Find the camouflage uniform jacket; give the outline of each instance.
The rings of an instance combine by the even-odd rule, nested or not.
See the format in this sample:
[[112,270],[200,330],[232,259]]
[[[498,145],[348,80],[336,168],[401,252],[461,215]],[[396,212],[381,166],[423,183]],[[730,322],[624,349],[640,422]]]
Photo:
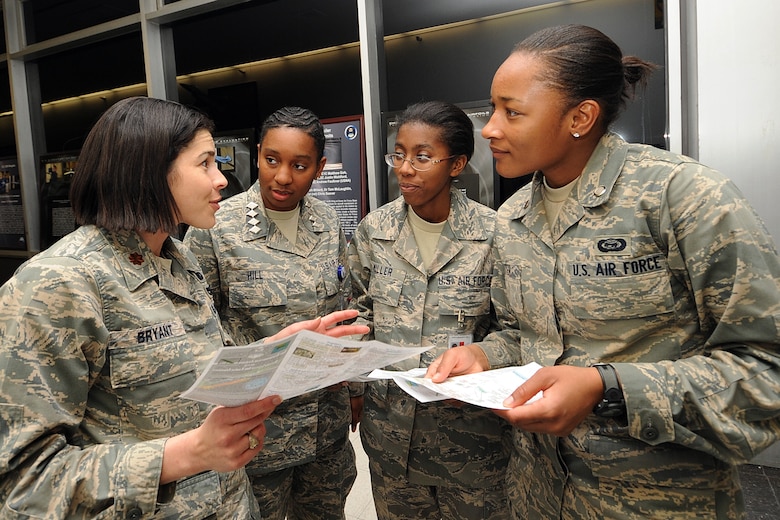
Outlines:
[[[310,195],[302,198],[296,244],[291,244],[274,223],[266,217],[257,181],[249,190],[225,200],[217,215],[217,225],[208,230],[190,228],[184,240],[199,260],[224,327],[238,344],[246,344],[274,334],[286,326],[298,321],[311,319],[340,309],[349,281],[346,271],[339,280],[339,266],[346,270],[346,242],[337,213],[326,203]],[[247,468],[250,474],[274,471],[314,460],[317,449],[347,442],[351,415],[349,399],[350,390],[346,387],[340,390],[325,389],[284,401],[266,422],[267,433],[263,449]]]
[[[421,356],[412,357],[386,368],[400,370],[426,366],[448,348],[451,338],[470,333],[478,341],[496,324],[490,303],[489,289],[493,266],[490,251],[496,214],[493,210],[467,198],[454,187],[451,191],[451,209],[430,268],[424,266],[412,229],[407,220],[407,206],[402,196],[366,216],[358,226],[349,246],[349,258],[353,292],[352,305],[362,312],[357,322],[369,325],[372,331],[367,338],[404,346],[437,345]],[[361,433],[368,456],[380,460],[384,472],[408,476],[411,482],[426,485],[457,485],[467,487],[492,487],[503,480],[509,453],[507,424],[489,410],[462,403],[456,406],[449,402],[418,403],[388,379],[369,383],[366,393]]]
[[696,513],[707,518],[741,518],[743,506],[735,465],[748,460],[780,438],[780,349],[780,265],[771,239],[751,207],[726,177],[689,159],[653,147],[628,143],[609,133],[594,151],[570,197],[564,202],[557,224],[551,229],[544,214],[540,174],[499,208],[494,248],[497,273],[493,281],[493,301],[502,330],[488,337],[482,347],[497,366],[518,358],[523,363],[586,365],[606,361],[616,367],[627,404],[627,418],[609,419],[591,415],[565,439],[517,432],[509,476],[515,481],[510,494],[516,516],[525,518],[613,518],[675,518]]
[[162,250],[168,259],[156,257],[134,232],[111,233],[92,226],[83,226],[25,263],[0,291],[0,518],[238,518],[259,517],[244,470],[227,473],[205,472],[171,485],[159,486],[164,444],[168,437],[199,427],[210,407],[177,396],[191,385],[216,349],[223,345],[222,331],[195,259],[178,241],[168,240]]

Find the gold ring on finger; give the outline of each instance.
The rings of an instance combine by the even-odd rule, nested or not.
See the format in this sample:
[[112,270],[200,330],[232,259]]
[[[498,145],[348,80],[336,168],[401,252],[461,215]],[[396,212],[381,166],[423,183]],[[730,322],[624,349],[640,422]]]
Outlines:
[[247,434],[249,442],[249,450],[256,450],[259,445],[259,439],[250,432],[247,433]]

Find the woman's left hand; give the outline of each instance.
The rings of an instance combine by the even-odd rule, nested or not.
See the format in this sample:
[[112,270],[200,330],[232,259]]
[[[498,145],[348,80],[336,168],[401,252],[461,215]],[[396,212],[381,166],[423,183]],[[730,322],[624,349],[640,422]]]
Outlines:
[[[504,404],[510,410],[493,410],[496,414],[502,417],[515,427],[526,431],[550,434],[562,437],[567,436],[591,413],[593,408],[603,395],[603,384],[596,368],[558,365],[540,369],[508,397]],[[541,390],[543,397],[531,403],[524,404]]]
[[350,397],[351,413],[351,431],[356,432],[359,423],[362,419],[363,411],[364,399],[364,395]]

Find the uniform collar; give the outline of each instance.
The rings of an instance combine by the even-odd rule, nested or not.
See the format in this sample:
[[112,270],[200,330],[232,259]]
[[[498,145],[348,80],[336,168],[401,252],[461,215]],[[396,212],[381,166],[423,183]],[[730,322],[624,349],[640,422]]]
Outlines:
[[[588,208],[597,207],[608,200],[625,162],[628,150],[628,145],[619,135],[612,133],[606,133],[600,140],[593,152],[581,174],[577,188],[577,199],[582,206]],[[506,209],[509,219],[521,219],[527,216],[537,205],[542,204],[542,188],[543,178],[541,172],[537,171],[534,175],[529,189],[519,191],[513,201]]]
[[593,208],[599,206],[609,199],[615,183],[624,165],[628,150],[628,145],[621,137],[613,133],[606,133],[600,140],[583,170],[579,185],[578,198],[583,207]]
[[[125,280],[125,285],[133,292],[149,280],[156,278],[161,289],[169,291],[184,297],[190,298],[191,291],[188,283],[180,277],[174,276],[169,270],[161,268],[162,264],[159,259],[136,232],[131,230],[111,231],[100,229],[107,242],[111,245],[114,251],[114,257]],[[162,251],[164,257],[170,259],[174,272],[183,269],[201,279],[202,275],[199,268],[192,258],[183,253],[178,242],[169,237],[163,244]]]
[[[468,210],[469,200],[458,188],[450,187],[450,213],[447,220],[449,229],[455,239],[461,240],[476,241],[489,239],[489,233],[483,223]],[[388,240],[396,240],[400,235],[408,214],[408,206],[401,195],[386,206],[391,218],[383,219],[372,232],[373,238]],[[447,229],[446,225],[443,234]]]
[[[261,239],[268,241],[268,246],[306,255],[310,252],[319,240],[318,234],[334,229],[333,223],[329,222],[320,212],[314,210],[313,205],[314,201],[310,195],[304,196],[300,203],[300,212],[298,224],[298,243],[293,245],[292,249],[282,244],[288,243],[286,239],[282,240],[281,232],[277,229],[269,238],[269,232],[272,224],[266,215],[258,181],[243,194],[244,202],[243,210],[245,215],[245,221],[242,231],[242,237],[244,241],[249,242]],[[297,245],[302,244],[302,250],[298,251]]]

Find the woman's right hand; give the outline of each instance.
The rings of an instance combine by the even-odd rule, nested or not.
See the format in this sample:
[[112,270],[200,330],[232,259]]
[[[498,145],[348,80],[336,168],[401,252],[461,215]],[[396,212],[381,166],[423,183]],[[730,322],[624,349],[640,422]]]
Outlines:
[[478,345],[474,344],[451,348],[432,362],[428,367],[425,377],[431,378],[433,382],[440,383],[451,376],[482,372],[489,369],[490,365],[486,355]]
[[[236,407],[216,407],[209,414],[201,426],[185,433],[169,438],[165,445],[160,482],[164,484],[208,470],[223,472],[233,471],[246,465],[262,448],[265,431],[264,422],[282,400],[279,396],[274,395]],[[252,442],[250,435],[257,441],[257,445],[251,449]]]

